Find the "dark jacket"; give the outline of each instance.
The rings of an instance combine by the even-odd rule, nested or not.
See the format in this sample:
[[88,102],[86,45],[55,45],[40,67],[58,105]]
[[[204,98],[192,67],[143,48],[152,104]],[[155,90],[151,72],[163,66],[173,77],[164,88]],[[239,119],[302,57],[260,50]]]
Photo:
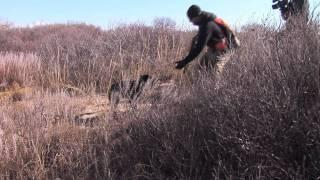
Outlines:
[[184,61],[188,63],[198,56],[205,47],[206,45],[210,47],[211,47],[217,43],[221,42],[222,39],[225,38],[223,31],[218,24],[215,23],[214,20],[216,17],[214,14],[202,11],[200,17],[201,15],[201,21],[198,26],[199,26],[198,34],[197,35],[193,41],[193,43],[189,53],[184,59]]

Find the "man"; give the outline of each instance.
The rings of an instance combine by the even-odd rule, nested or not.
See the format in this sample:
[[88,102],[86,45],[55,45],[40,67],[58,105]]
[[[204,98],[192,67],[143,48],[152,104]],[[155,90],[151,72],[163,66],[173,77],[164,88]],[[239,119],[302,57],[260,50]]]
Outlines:
[[235,36],[233,32],[230,28],[221,18],[217,18],[217,16],[211,13],[207,12],[201,10],[199,6],[193,5],[188,8],[187,15],[190,21],[195,25],[199,27],[198,33],[193,39],[191,48],[189,53],[183,60],[176,62],[176,69],[180,69],[184,68],[184,67],[198,56],[206,46],[208,47],[205,55],[200,61],[200,68],[211,69],[215,67],[218,62],[219,57],[229,49],[234,47],[238,47],[240,45],[239,41]]

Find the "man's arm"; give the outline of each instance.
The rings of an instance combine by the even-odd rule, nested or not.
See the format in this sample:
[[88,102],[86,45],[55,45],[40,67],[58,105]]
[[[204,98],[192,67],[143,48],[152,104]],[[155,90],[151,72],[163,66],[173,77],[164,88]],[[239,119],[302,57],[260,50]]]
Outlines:
[[198,33],[192,41],[192,45],[189,54],[182,60],[177,62],[176,69],[181,69],[199,55],[204,48],[208,41],[211,35],[211,31],[209,30],[208,29],[207,25],[205,26],[200,28]]
[[211,31],[208,30],[208,26],[205,26],[200,28],[197,37],[198,37],[195,44],[193,44],[191,49],[190,50],[189,54],[185,57],[183,61],[185,61],[186,64],[190,62],[199,55],[206,45],[211,35]]

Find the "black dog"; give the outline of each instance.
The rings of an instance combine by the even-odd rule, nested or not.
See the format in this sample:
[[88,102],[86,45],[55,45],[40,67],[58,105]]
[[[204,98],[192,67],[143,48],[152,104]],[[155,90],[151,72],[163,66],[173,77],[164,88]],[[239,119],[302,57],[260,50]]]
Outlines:
[[141,94],[146,85],[147,82],[151,81],[151,76],[147,75],[141,75],[138,80],[121,81],[116,83],[113,83],[110,88],[108,94],[109,101],[114,108],[117,106],[121,98],[128,99],[130,103],[138,98]]

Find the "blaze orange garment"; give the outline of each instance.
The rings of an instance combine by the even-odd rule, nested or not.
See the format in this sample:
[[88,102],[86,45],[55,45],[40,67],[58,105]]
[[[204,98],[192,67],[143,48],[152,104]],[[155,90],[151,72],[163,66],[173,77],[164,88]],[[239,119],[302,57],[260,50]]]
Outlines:
[[221,27],[225,28],[225,30],[233,33],[233,31],[230,27],[228,23],[224,20],[221,18],[217,17],[214,19],[214,23],[215,22]]
[[214,48],[218,50],[222,51],[226,49],[227,49],[228,45],[227,46],[227,42],[225,38],[224,39],[223,38],[221,42],[220,40],[220,42],[216,44]]

